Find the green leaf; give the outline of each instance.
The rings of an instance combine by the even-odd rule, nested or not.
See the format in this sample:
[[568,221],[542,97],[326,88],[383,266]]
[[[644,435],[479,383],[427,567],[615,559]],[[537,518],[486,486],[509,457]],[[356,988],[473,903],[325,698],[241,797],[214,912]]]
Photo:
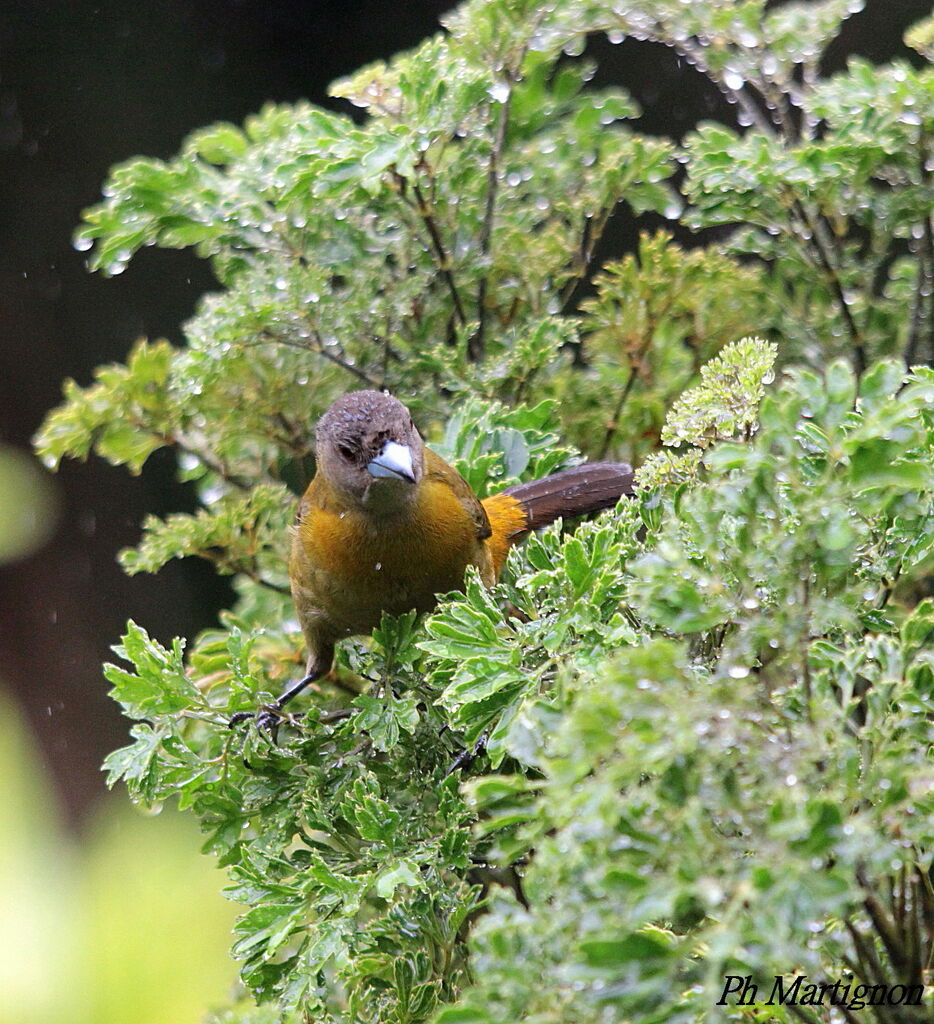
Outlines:
[[382,898],[391,898],[399,886],[406,886],[418,888],[423,887],[422,880],[415,865],[409,861],[401,861],[390,870],[380,874],[376,881],[375,892]]
[[617,968],[633,961],[644,961],[649,968],[652,962],[664,960],[674,955],[671,943],[660,937],[660,933],[653,933],[636,932],[619,939],[589,939],[581,943],[581,949],[586,963],[593,967],[604,968]]
[[119,701],[130,716],[139,719],[154,714],[166,714],[204,705],[204,700],[187,675],[183,661],[183,643],[176,639],[170,651],[151,639],[145,631],[130,620],[121,643],[113,648],[116,654],[133,665],[137,672],[132,673],[111,664],[104,666],[104,675],[113,685],[112,696]]

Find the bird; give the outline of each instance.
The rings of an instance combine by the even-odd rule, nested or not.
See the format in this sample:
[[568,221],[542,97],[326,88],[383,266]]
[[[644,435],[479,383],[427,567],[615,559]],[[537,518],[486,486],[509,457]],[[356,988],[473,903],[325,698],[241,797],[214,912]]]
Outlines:
[[237,713],[230,724],[255,716],[260,725],[275,726],[284,707],[305,688],[331,671],[336,642],[349,636],[367,634],[380,623],[383,613],[427,612],[435,607],[438,595],[461,589],[468,566],[474,566],[487,587],[496,582],[510,548],[530,532],[557,520],[607,509],[633,490],[633,473],[629,464],[609,462],[584,463],[531,482],[514,485],[480,500],[460,473],[425,445],[405,404],[385,391],[359,390],[340,396],[319,419],[315,433],[316,474],[299,502],[293,525],[289,569],[292,598],[307,646],[306,674],[259,714]]

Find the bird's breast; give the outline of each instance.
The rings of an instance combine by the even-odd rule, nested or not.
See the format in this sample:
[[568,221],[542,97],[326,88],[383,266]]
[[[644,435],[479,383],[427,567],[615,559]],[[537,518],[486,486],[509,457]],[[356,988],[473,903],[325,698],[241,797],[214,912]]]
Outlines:
[[435,595],[461,587],[466,566],[476,564],[484,574],[489,574],[489,554],[476,534],[476,526],[456,496],[440,482],[424,481],[414,502],[402,514],[372,515],[361,509],[341,511],[312,506],[296,528],[289,570],[300,618],[315,612],[342,626],[343,635],[367,632],[379,623],[382,613],[399,614],[413,608],[423,611],[434,607]]

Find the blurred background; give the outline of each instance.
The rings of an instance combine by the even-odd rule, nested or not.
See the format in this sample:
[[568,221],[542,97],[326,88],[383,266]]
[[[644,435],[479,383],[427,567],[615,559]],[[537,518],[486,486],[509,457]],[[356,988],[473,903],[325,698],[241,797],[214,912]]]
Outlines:
[[[138,478],[93,459],[48,476],[31,455],[29,439],[60,395],[64,377],[86,386],[98,364],[123,359],[135,338],[165,336],[177,344],[201,294],[216,287],[208,267],[187,252],[142,251],[117,279],[91,275],[70,242],[82,209],[97,201],[110,165],[138,154],[170,158],[190,131],[219,119],[238,122],[267,102],[306,99],[342,110],[324,94],[329,81],[415,44],[433,31],[451,0],[152,0],[141,5],[117,0],[5,0],[0,7],[0,772],[0,1024],[29,1024],[62,1019],[99,1024],[186,1024],[228,996],[237,968],[225,957],[234,910],[219,897],[223,876],[204,858],[191,824],[167,812],[148,822],[118,793],[107,797],[99,768],[103,756],[126,740],[126,729],[99,670],[130,617],[164,642],[211,626],[230,591],[205,563],[175,563],[156,577],[125,577],[114,560],[118,549],[136,542],[144,514],[193,509],[194,493],[175,482],[171,454],[156,452]],[[729,109],[707,81],[663,48],[628,40],[619,47],[593,42],[601,84],[611,81],[628,88],[644,109],[640,130],[679,137],[705,116],[732,120]],[[901,53],[904,28],[931,12],[931,0],[869,0],[825,58],[826,72],[841,66],[850,52],[881,61]],[[606,255],[623,253],[635,234],[624,210],[605,239]]]

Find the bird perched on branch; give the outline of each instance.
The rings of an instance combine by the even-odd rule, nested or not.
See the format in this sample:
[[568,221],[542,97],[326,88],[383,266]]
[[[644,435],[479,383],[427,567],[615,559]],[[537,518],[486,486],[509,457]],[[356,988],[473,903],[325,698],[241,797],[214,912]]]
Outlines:
[[[259,715],[260,724],[274,724],[278,712],[305,687],[331,670],[335,642],[351,635],[368,633],[379,624],[382,614],[431,610],[438,595],[462,587],[466,567],[475,566],[486,585],[495,583],[510,548],[529,532],[563,517],[573,517],[607,508],[632,491],[632,470],[628,464],[603,462],[580,465],[530,483],[518,484],[480,501],[456,470],[425,446],[404,404],[388,394],[365,389],[342,396],[322,415],[316,430],[317,473],[297,506],[289,568],[293,600],[306,639],[308,654],[306,675]],[[242,714],[233,717],[232,724],[250,716]]]

